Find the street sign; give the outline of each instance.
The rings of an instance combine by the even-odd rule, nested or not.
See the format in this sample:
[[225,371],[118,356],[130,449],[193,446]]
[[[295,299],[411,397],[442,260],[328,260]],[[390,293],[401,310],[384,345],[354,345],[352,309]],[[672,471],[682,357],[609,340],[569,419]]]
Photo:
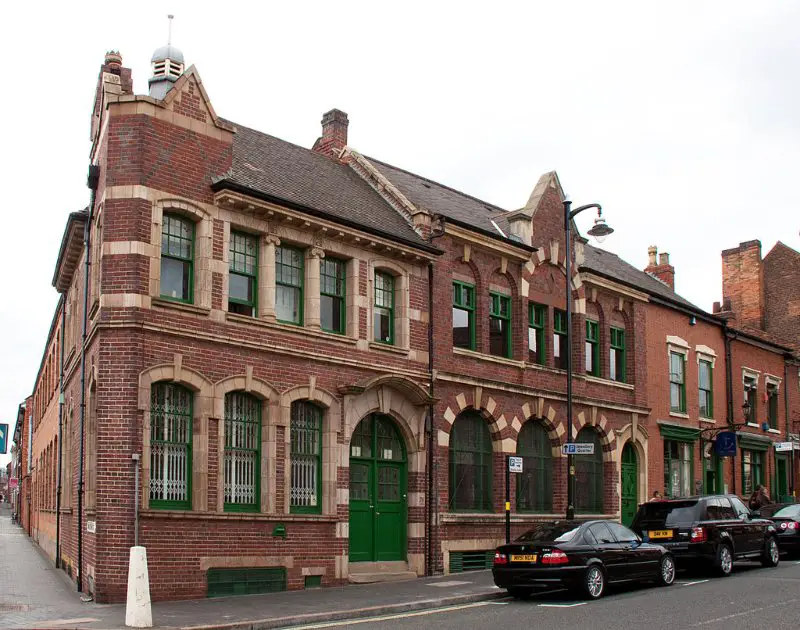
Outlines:
[[508,460],[509,472],[514,473],[523,473],[523,461],[522,457],[513,456],[509,456]]
[[9,425],[7,424],[0,424],[0,454],[7,454],[7,440]]
[[737,448],[737,441],[735,432],[729,431],[722,431],[717,434],[714,444],[714,449],[716,454],[721,457],[735,456]]
[[776,452],[785,452],[793,450],[793,442],[775,442],[774,447]]
[[562,445],[562,455],[594,455],[594,443],[568,443]]
[[10,490],[15,490],[18,486],[18,478],[14,477],[9,478],[9,482],[8,486]]

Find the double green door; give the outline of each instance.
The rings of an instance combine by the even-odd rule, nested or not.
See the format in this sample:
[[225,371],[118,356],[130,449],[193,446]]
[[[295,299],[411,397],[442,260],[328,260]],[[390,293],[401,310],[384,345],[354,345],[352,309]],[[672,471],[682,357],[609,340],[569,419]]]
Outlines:
[[353,434],[350,447],[349,519],[349,558],[351,562],[406,560],[406,531],[407,463],[403,442],[393,420],[387,416],[372,414],[361,421]]
[[621,496],[621,521],[623,525],[630,526],[634,518],[638,508],[638,467],[636,451],[630,442],[624,445],[622,456],[621,479],[622,498]]

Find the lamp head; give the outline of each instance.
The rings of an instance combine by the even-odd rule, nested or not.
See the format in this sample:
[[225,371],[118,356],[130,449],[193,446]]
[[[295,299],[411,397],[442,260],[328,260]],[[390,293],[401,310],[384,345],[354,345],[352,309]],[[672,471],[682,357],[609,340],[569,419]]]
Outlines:
[[586,233],[596,239],[598,243],[602,243],[608,235],[612,234],[614,230],[606,224],[605,220],[599,215],[595,220],[595,225]]
[[751,408],[751,404],[750,406],[749,401],[745,401],[743,405],[742,406],[742,411],[743,415],[746,420],[750,418]]

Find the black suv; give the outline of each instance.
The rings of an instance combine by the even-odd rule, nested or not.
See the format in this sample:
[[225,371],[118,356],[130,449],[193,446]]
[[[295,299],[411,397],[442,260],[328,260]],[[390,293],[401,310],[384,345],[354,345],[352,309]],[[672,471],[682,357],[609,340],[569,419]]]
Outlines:
[[751,512],[736,495],[715,495],[652,501],[641,505],[630,527],[643,538],[663,546],[673,554],[679,566],[695,563],[711,564],[719,574],[726,576],[731,573],[734,559],[760,559],[763,565],[771,567],[778,566],[779,552],[776,529],[771,521],[759,518]]

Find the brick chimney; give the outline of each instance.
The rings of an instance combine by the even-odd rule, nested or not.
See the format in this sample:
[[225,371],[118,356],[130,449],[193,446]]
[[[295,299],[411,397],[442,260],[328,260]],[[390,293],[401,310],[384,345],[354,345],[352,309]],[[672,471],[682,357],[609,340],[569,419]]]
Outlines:
[[341,153],[347,144],[348,130],[349,121],[346,113],[337,109],[333,109],[324,114],[321,122],[322,126],[322,136],[318,138],[313,147],[314,151],[335,159],[339,159]]
[[657,246],[650,246],[648,249],[648,255],[649,261],[647,266],[644,271],[654,276],[674,290],[675,286],[675,268],[670,264],[669,257],[669,253],[664,253],[658,254]]
[[765,307],[763,264],[761,254],[761,244],[759,239],[740,243],[740,246],[722,251],[722,268],[723,300],[721,311],[730,313],[730,317],[734,318],[739,325],[763,330]]
[[129,95],[133,94],[132,74],[130,69],[122,66],[122,55],[117,51],[110,51],[105,54],[104,62],[101,66],[98,80],[92,117],[90,138],[93,142],[97,137],[105,104],[109,95]]

